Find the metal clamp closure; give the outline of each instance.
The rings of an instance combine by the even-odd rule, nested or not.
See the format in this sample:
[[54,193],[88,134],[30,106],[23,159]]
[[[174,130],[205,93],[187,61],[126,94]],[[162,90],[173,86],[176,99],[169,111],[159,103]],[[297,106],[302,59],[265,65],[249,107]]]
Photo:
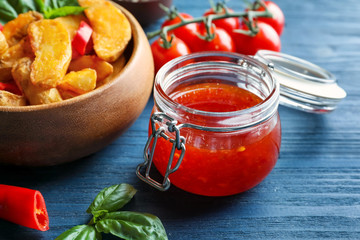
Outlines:
[[[152,114],[151,119],[151,134],[148,139],[144,149],[144,157],[145,161],[137,166],[136,174],[141,180],[158,189],[159,190],[164,191],[168,190],[170,186],[170,182],[169,175],[174,172],[178,170],[182,161],[183,157],[185,153],[185,138],[180,135],[180,129],[177,125],[177,121],[163,113],[157,112]],[[170,154],[168,163],[164,178],[162,183],[158,182],[150,177],[150,170],[152,165],[156,144],[159,137],[161,137],[171,142],[172,144],[172,149]],[[164,122],[167,126],[167,131],[175,133],[175,139],[171,138],[165,134],[165,127],[160,127],[156,130],[156,122]],[[176,149],[181,151],[179,157],[175,166],[171,168],[173,162],[174,156]],[[145,168],[145,176],[141,172],[142,168]]]

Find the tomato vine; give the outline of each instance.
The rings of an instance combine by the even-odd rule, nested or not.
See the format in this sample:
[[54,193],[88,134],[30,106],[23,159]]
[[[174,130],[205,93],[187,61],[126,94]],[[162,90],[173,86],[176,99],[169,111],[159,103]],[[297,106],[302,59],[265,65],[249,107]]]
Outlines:
[[240,33],[251,36],[255,36],[259,31],[256,21],[253,20],[260,17],[268,18],[272,18],[272,14],[267,8],[263,1],[259,0],[255,0],[253,4],[255,6],[262,6],[265,10],[253,10],[256,8],[251,7],[248,11],[238,12],[230,12],[228,7],[222,2],[217,3],[216,9],[219,11],[219,9],[223,9],[225,13],[219,14],[210,14],[206,16],[196,17],[198,18],[187,19],[183,18],[176,8],[175,6],[169,9],[164,6],[161,7],[167,12],[171,19],[172,18],[179,17],[181,21],[178,23],[171,25],[165,26],[158,30],[147,34],[148,39],[151,39],[157,36],[160,36],[163,42],[164,48],[169,48],[171,45],[171,38],[168,37],[168,33],[171,31],[186,25],[194,23],[203,23],[205,24],[207,35],[198,37],[211,41],[214,37],[210,30],[212,25],[213,21],[221,19],[230,18],[241,18],[243,22],[248,26],[248,30],[239,29],[235,29],[234,31]]

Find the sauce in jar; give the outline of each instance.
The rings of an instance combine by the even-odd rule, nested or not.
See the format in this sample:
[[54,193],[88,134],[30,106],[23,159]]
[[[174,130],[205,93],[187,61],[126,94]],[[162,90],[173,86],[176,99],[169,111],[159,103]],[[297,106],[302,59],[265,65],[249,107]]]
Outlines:
[[[247,190],[259,184],[271,171],[275,165],[279,154],[281,139],[280,119],[277,110],[279,99],[279,85],[272,77],[265,65],[250,57],[237,54],[217,52],[191,54],[174,60],[165,65],[157,74],[154,86],[154,109],[150,119],[149,138],[144,151],[145,162],[137,167],[137,175],[144,181],[161,190],[167,190],[171,183],[184,190],[196,194],[210,196],[223,196],[236,194]],[[153,164],[165,178],[161,184],[150,177],[150,169]],[[141,167],[146,167],[145,175],[141,173]]]
[[[266,121],[259,126],[249,131],[221,133],[209,132],[194,129],[188,130],[183,129],[181,133],[186,138],[186,152],[178,170],[169,176],[170,181],[179,188],[193,193],[210,196],[218,196],[229,195],[245,191],[260,183],[272,170],[277,160],[280,146],[280,121]],[[175,101],[190,108],[210,112],[224,112],[237,111],[252,107],[258,104],[262,101],[260,97],[248,91],[238,87],[220,83],[202,83],[175,90],[170,96]],[[159,138],[153,160],[160,173],[164,175],[166,170],[171,149],[171,143],[163,138]],[[173,165],[174,167],[180,154],[175,152]]]

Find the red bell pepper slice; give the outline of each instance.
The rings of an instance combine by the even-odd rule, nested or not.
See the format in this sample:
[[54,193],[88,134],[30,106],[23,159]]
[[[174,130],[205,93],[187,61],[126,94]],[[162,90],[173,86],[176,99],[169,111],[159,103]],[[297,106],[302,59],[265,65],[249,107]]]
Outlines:
[[18,95],[22,95],[22,94],[21,90],[18,87],[14,82],[8,82],[6,83],[0,82],[0,90],[4,90]]
[[81,21],[78,29],[77,32],[74,37],[72,43],[73,48],[81,55],[84,55],[88,53],[92,50],[93,47],[92,40],[91,36],[93,32],[93,30],[85,21]]
[[0,31],[4,30],[3,29],[3,26],[0,22]]
[[44,199],[41,193],[38,191],[26,188],[19,187],[0,184],[0,218],[23,226],[43,231],[49,230],[49,220],[47,211]]

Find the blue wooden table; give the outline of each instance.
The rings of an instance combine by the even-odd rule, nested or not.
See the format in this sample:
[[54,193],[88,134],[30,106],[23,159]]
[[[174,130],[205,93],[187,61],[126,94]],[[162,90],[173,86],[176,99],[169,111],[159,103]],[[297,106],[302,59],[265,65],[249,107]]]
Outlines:
[[[143,148],[147,138],[147,125],[153,102],[151,99],[140,117],[131,128],[109,146],[97,153],[74,162],[60,166],[41,168],[25,168],[0,166],[0,183],[22,186],[40,190],[45,198],[50,219],[50,230],[43,233],[0,220],[0,239],[53,239],[66,230],[75,225],[87,223],[90,217],[85,211],[95,196],[102,188],[119,183],[129,183],[139,190],[136,196],[124,209],[152,213],[161,219],[171,240],[205,239],[360,239],[360,55],[360,0],[331,1],[325,0],[311,0],[295,1],[277,0],[276,2],[284,11],[286,18],[286,25],[282,38],[282,52],[306,59],[327,69],[336,75],[340,84],[349,94],[340,104],[337,110],[327,115],[315,115],[301,112],[283,107],[279,108],[282,124],[282,144],[280,157],[274,170],[260,185],[244,193],[235,196],[214,198],[192,195],[173,187],[167,192],[159,192],[139,180],[135,174],[135,168],[142,160]],[[180,10],[199,17],[208,5],[207,1],[193,0],[175,0],[174,3]],[[241,1],[230,0],[228,5],[238,10],[243,9]],[[161,25],[159,21],[147,27],[145,31],[157,29]],[[115,239],[110,236],[103,239]]]

